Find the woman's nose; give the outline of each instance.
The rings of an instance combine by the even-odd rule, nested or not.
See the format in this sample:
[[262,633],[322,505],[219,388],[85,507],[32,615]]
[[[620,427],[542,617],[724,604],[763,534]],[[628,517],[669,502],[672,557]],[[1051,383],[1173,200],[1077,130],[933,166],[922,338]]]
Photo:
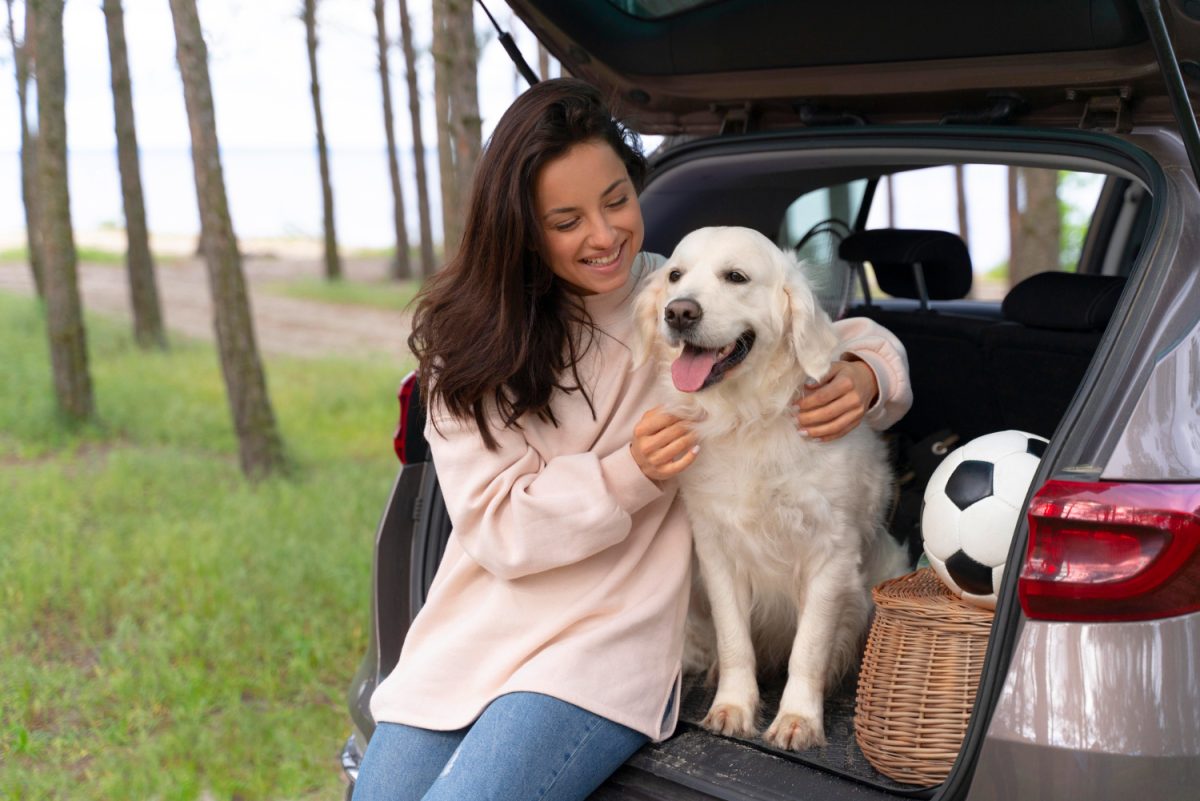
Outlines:
[[604,215],[599,215],[590,227],[589,234],[589,244],[594,248],[601,250],[608,249],[614,242],[616,237],[614,229],[608,220]]

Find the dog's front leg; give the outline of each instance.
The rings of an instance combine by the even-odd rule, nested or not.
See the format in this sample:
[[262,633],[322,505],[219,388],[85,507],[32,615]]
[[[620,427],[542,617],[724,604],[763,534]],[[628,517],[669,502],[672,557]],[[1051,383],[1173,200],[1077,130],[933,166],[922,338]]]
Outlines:
[[759,702],[755,657],[750,630],[750,606],[749,587],[738,581],[728,557],[712,541],[713,533],[696,531],[695,541],[698,558],[710,602],[716,637],[718,664],[718,687],[713,703],[702,724],[707,729],[726,736],[754,736],[757,732],[756,720]]
[[838,623],[841,617],[841,599],[850,579],[836,570],[828,568],[810,573],[805,579],[796,634],[790,657],[788,678],[777,715],[765,734],[765,739],[773,745],[786,750],[799,750],[826,744],[823,724],[823,702],[825,678]]

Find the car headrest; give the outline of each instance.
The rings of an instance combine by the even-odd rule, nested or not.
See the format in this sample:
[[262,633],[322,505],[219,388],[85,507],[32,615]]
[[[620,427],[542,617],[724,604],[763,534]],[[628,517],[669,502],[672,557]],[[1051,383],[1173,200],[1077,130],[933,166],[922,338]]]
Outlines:
[[1043,272],[1026,278],[1011,289],[1001,304],[1004,318],[1030,327],[1072,331],[1103,331],[1114,311],[1125,284],[1125,278],[1117,276],[1086,275],[1058,272]]
[[931,230],[876,229],[854,233],[843,240],[838,253],[844,260],[871,263],[880,289],[895,298],[919,298],[920,294],[912,265],[921,264],[928,297],[933,300],[949,300],[963,298],[969,293],[972,282],[972,267],[969,253],[963,240],[953,233]]

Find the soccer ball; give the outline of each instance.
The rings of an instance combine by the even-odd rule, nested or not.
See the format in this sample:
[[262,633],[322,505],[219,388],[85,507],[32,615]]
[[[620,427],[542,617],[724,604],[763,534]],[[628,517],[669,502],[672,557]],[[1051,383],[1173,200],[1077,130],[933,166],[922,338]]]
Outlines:
[[1025,432],[1010,430],[984,435],[951,452],[934,471],[925,490],[921,521],[925,554],[936,573],[953,592],[971,604],[994,609],[1012,537],[1023,510],[1025,497],[1047,443],[1045,439]]

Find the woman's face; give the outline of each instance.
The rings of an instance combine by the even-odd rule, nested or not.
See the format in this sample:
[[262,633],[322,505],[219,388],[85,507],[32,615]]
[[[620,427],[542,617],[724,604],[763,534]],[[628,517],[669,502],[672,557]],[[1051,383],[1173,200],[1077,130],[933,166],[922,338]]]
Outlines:
[[535,205],[543,235],[543,255],[553,272],[582,294],[594,294],[614,290],[624,285],[644,239],[644,225],[634,187],[621,160],[611,146],[601,140],[579,143],[542,168],[535,182]]

